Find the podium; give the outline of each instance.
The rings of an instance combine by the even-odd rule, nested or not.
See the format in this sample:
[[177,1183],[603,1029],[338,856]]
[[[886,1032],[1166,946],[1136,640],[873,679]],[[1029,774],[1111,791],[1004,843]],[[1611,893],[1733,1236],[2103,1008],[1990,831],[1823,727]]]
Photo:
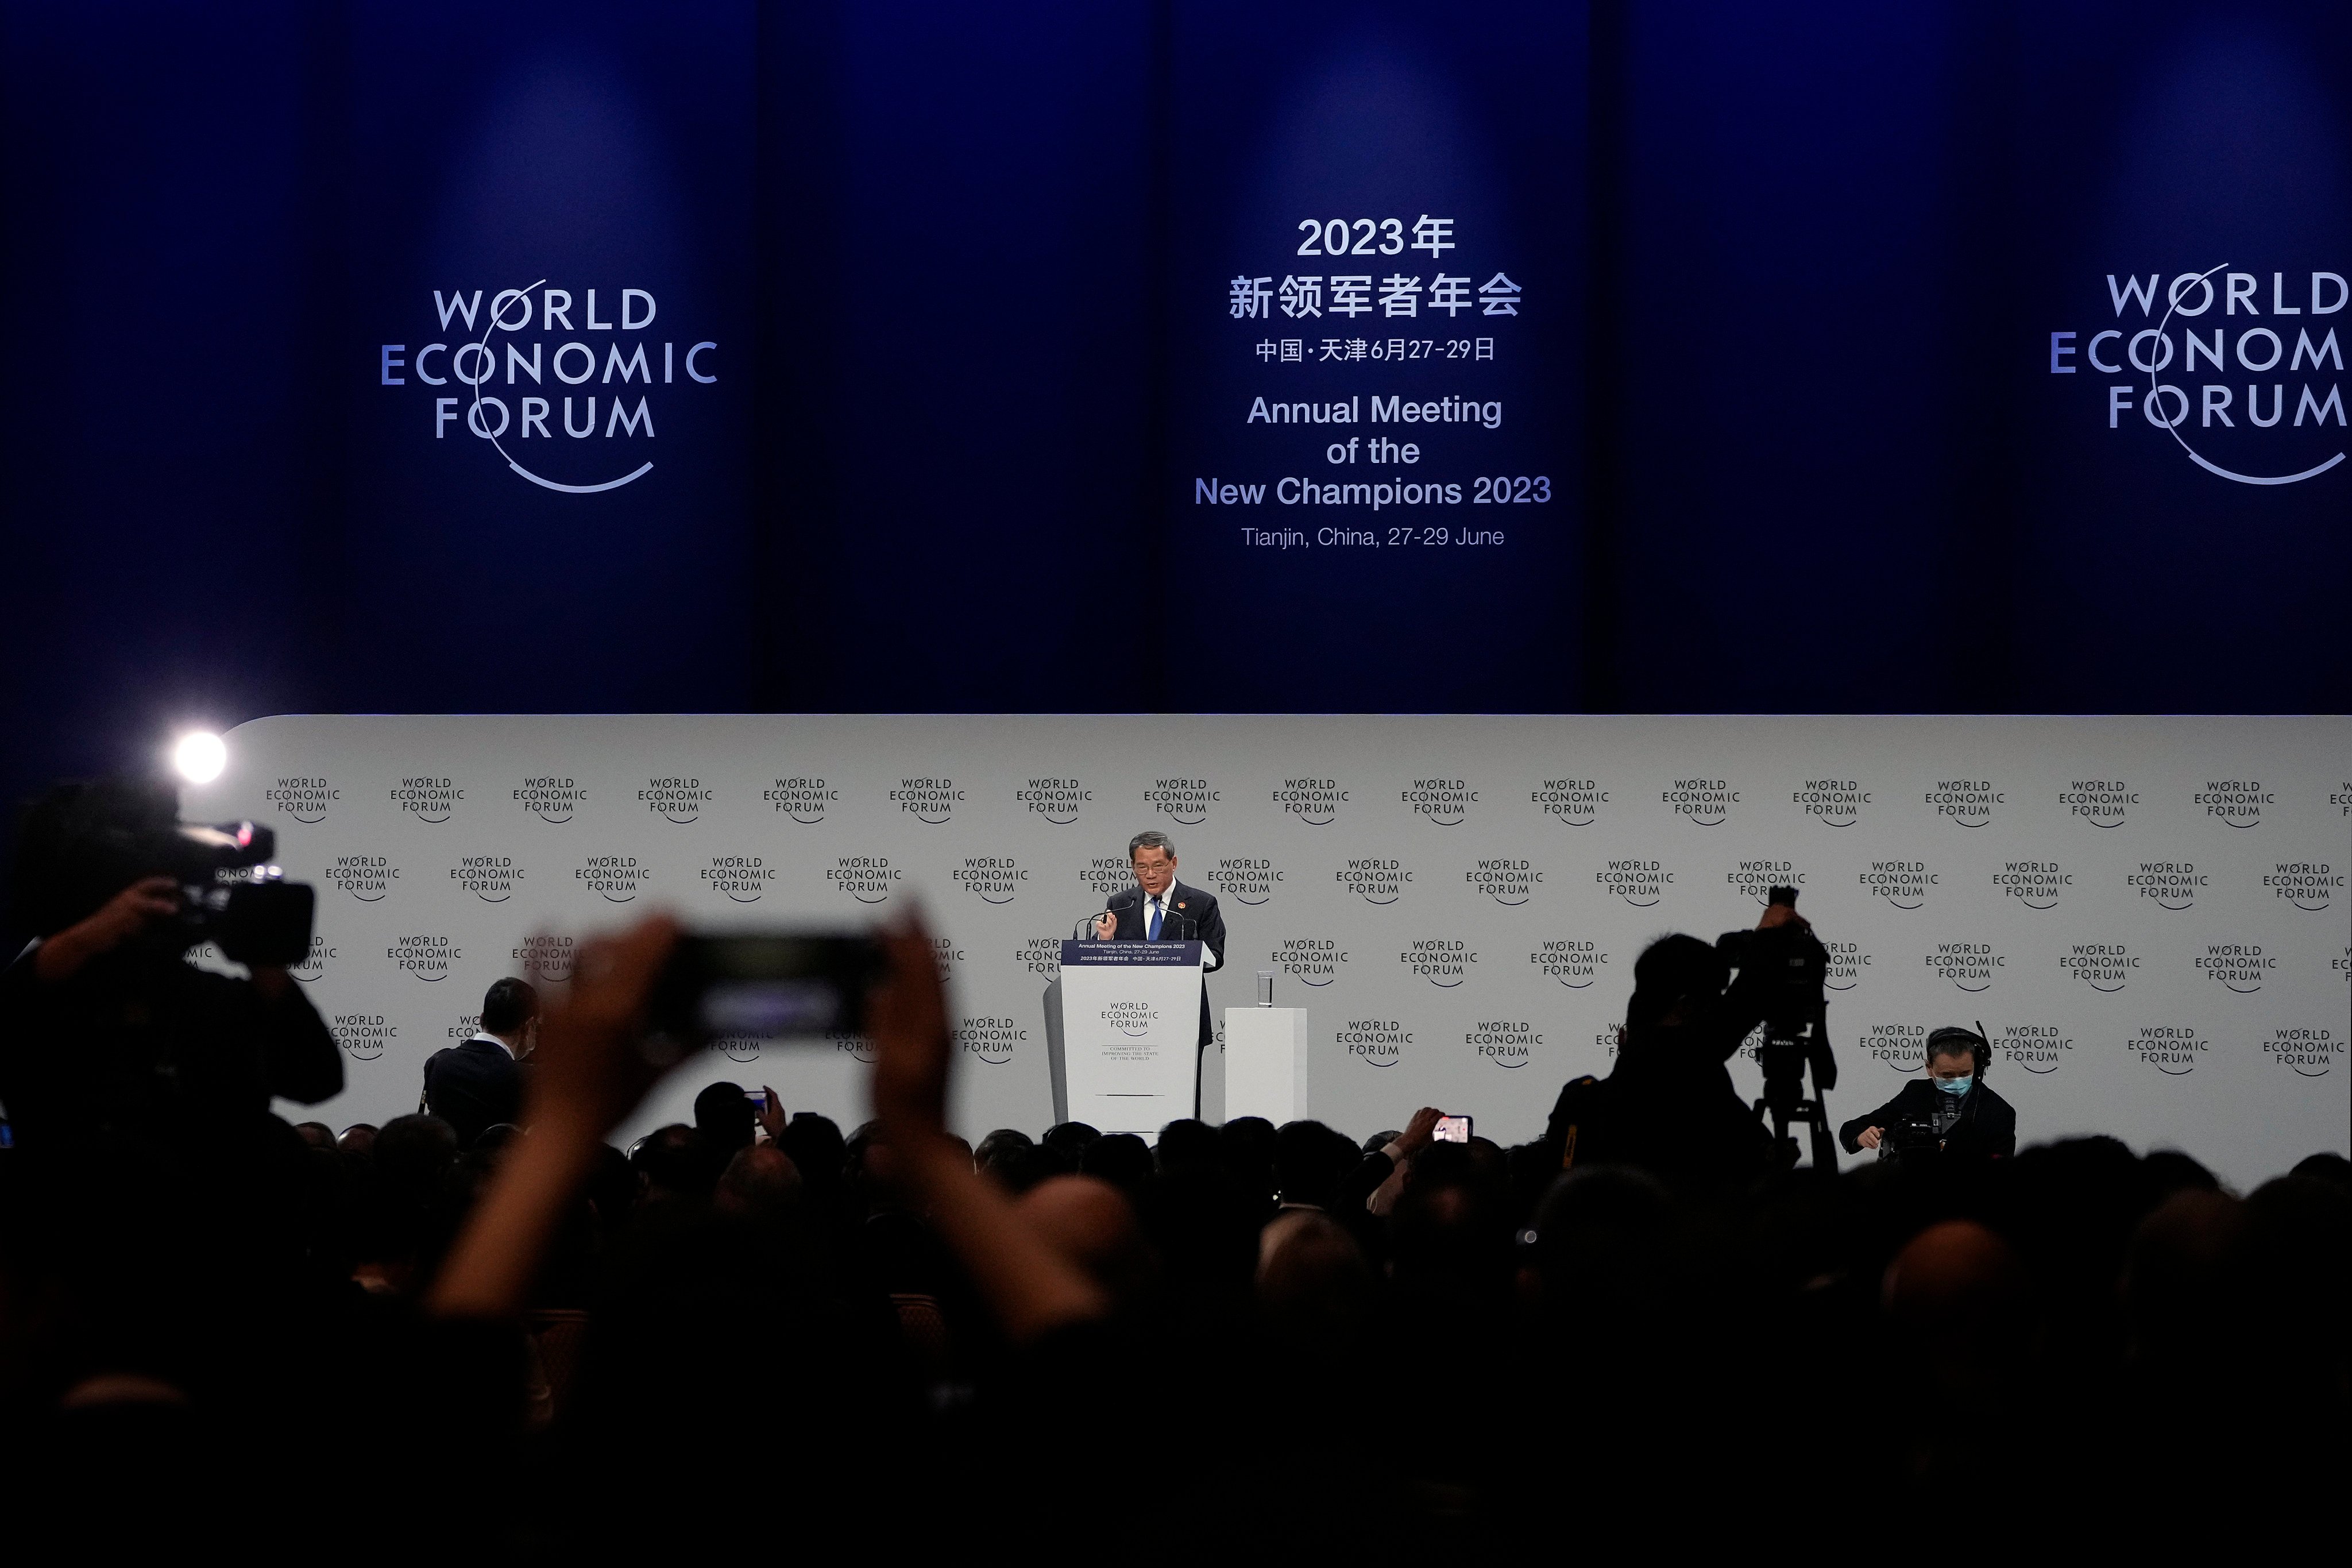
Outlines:
[[1060,978],[1048,987],[1045,997],[1048,1052],[1055,1120],[1086,1121],[1106,1133],[1132,1131],[1150,1138],[1169,1121],[1192,1117],[1197,1110],[1202,949],[1199,941],[1130,942],[1064,941]]

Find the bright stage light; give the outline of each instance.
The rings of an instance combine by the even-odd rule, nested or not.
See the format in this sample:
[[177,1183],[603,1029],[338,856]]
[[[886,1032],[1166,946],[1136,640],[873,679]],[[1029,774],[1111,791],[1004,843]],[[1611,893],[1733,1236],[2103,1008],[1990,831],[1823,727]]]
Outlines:
[[176,771],[189,783],[200,784],[210,783],[220,775],[226,767],[226,754],[225,743],[219,736],[207,731],[193,731],[182,736],[175,744],[173,755]]

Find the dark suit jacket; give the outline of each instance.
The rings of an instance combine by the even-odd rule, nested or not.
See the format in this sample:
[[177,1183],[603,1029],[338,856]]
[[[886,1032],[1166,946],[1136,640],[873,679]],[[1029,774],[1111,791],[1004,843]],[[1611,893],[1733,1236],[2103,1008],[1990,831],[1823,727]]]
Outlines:
[[[1953,1156],[2001,1159],[2014,1154],[2016,1146],[2016,1119],[2013,1108],[1979,1079],[1963,1099],[1959,1120],[1946,1136],[1943,1152]],[[1935,1097],[1941,1092],[1927,1079],[1911,1079],[1894,1099],[1871,1112],[1843,1123],[1840,1129],[1840,1144],[1849,1153],[1859,1152],[1858,1134],[1873,1126],[1887,1130],[1903,1119],[1927,1116],[1935,1108]]]
[[0,973],[0,1092],[18,1141],[32,1145],[164,1147],[206,1159],[219,1157],[268,1119],[273,1095],[310,1104],[328,1100],[344,1089],[343,1054],[299,985],[267,998],[250,983],[190,968],[176,952],[134,946],[101,955],[63,984],[43,984],[35,976],[33,946]]
[[1674,1186],[1706,1188],[1748,1181],[1771,1167],[1772,1138],[1733,1085],[1725,1063],[1747,1031],[1745,1008],[1733,1008],[1716,1018],[1694,1024],[1629,1028],[1607,1079],[1580,1078],[1564,1086],[1552,1111],[1539,1162],[1552,1175],[1572,1164],[1626,1164],[1643,1168]]
[[477,1038],[439,1051],[429,1058],[425,1068],[424,1098],[427,1111],[452,1124],[461,1147],[469,1147],[487,1127],[519,1121],[521,1097],[520,1068],[502,1046]]
[[[1222,968],[1227,933],[1214,896],[1177,880],[1169,888],[1160,936],[1161,941],[1199,940],[1213,956],[1218,968]],[[1113,940],[1138,941],[1145,939],[1146,898],[1139,886],[1130,886],[1111,896],[1105,906],[1118,916]],[[1200,1042],[1203,1047],[1214,1037],[1204,984],[1201,1006]]]

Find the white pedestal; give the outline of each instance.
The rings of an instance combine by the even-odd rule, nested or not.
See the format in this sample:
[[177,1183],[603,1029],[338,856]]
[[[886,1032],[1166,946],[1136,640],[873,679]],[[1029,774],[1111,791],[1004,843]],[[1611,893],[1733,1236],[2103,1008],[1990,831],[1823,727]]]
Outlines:
[[1277,1126],[1307,1117],[1307,1014],[1305,1008],[1230,1007],[1224,1010],[1224,1119],[1229,1120],[1259,1115]]

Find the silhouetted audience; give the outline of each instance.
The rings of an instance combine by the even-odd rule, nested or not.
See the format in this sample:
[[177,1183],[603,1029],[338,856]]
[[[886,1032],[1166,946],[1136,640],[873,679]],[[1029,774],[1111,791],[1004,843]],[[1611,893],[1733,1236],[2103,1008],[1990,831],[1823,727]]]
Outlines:
[[1087,1145],[1079,1154],[1079,1172],[1108,1184],[1132,1201],[1140,1194],[1155,1172],[1155,1164],[1150,1148],[1142,1138],[1131,1132],[1106,1135]]
[[695,1130],[708,1149],[722,1163],[731,1159],[736,1152],[751,1144],[758,1131],[754,1104],[740,1086],[723,1080],[706,1087],[697,1095],[692,1107]]
[[[536,1061],[514,1118],[462,1131],[425,1113],[343,1130],[271,1121],[223,1130],[245,1152],[177,1159],[198,1128],[94,1165],[36,1148],[0,1151],[0,1384],[25,1533],[98,1521],[108,1490],[176,1509],[177,1535],[365,1540],[369,1551],[554,1561],[680,1550],[893,1558],[1036,1539],[1150,1560],[1666,1551],[1845,1532],[1870,1542],[2045,1539],[2154,1550],[2221,1526],[2242,1550],[2324,1519],[2352,1381],[2341,1335],[2352,1203],[2342,1156],[2317,1154],[2241,1196],[2186,1153],[2078,1137],[1989,1159],[1863,1161],[1836,1176],[1779,1168],[1719,1105],[1720,1043],[1689,1011],[1717,973],[1689,950],[1638,969],[1625,1071],[1562,1098],[1568,1115],[1527,1145],[1436,1142],[1433,1109],[1361,1142],[1316,1121],[1171,1121],[1154,1141],[1074,1123],[962,1142],[944,1124],[954,1053],[931,952],[916,929],[891,935],[892,977],[872,1004],[874,1121],[852,1129],[721,1083],[624,1153],[608,1141],[656,1081],[627,1023],[673,932],[657,921],[599,945],[539,1020]],[[135,1218],[154,1213],[211,1216],[193,1231]],[[100,1197],[133,1217],[91,1227]]]

